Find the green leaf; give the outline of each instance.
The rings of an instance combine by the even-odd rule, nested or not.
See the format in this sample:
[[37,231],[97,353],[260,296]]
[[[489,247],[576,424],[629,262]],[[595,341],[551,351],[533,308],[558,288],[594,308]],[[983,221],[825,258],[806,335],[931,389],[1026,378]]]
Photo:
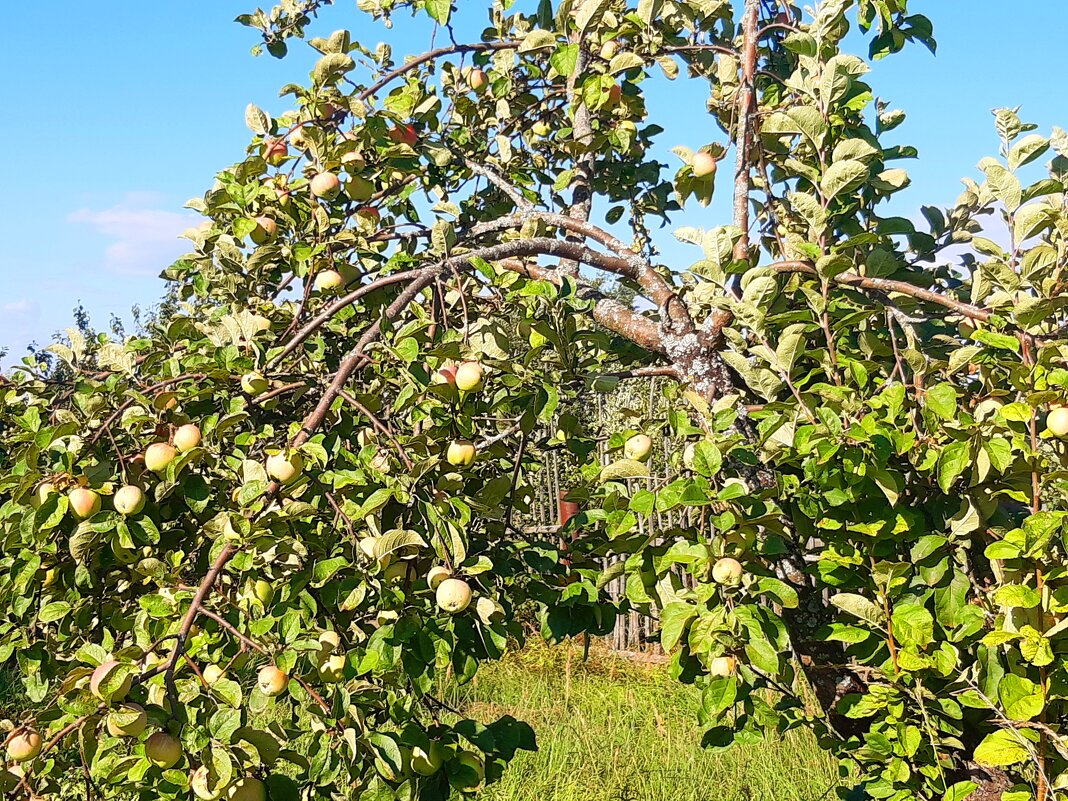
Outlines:
[[957,393],[955,387],[950,383],[944,382],[934,386],[927,391],[925,398],[925,407],[941,418],[947,420],[955,420],[957,409]]
[[600,470],[600,481],[604,482],[608,481],[632,478],[643,478],[649,476],[649,471],[647,466],[641,462],[634,460],[626,459],[622,459],[605,466]]
[[557,43],[557,38],[554,32],[542,29],[535,29],[526,34],[521,43],[518,49],[519,53],[531,52],[553,46]]
[[971,464],[970,445],[967,441],[952,442],[944,448],[939,456],[937,465],[939,485],[944,492],[948,493],[952,485],[963,472]]
[[666,652],[671,652],[681,640],[690,622],[696,617],[697,611],[694,605],[682,602],[673,602],[666,605],[662,610],[660,616],[661,631],[660,636],[662,646]]
[[579,53],[579,44],[569,44],[558,47],[550,59],[550,64],[561,76],[568,77],[572,75],[576,69]]
[[925,607],[918,604],[897,604],[893,610],[892,617],[894,636],[903,645],[910,645],[923,648],[933,641],[933,616]]
[[993,594],[994,601],[1001,606],[1008,608],[1022,608],[1029,609],[1038,606],[1041,600],[1039,593],[1035,590],[1027,586],[1014,584],[1008,584],[998,588]]
[[425,0],[425,8],[429,16],[441,25],[448,25],[452,10],[452,0]]
[[1017,733],[1004,730],[999,730],[987,735],[976,748],[974,754],[974,759],[978,764],[990,767],[1002,767],[1017,764],[1030,758],[1030,750],[1024,743],[1021,736]]
[[820,183],[821,192],[825,198],[829,200],[844,192],[852,191],[860,187],[869,175],[869,168],[862,162],[852,158],[832,164],[827,170]]
[[942,797],[942,801],[965,801],[978,789],[978,785],[970,781],[961,781],[950,786]]
[[831,603],[838,608],[863,620],[873,625],[880,626],[885,618],[884,612],[870,600],[861,595],[852,593],[840,593],[831,597]]
[[1040,714],[1044,706],[1043,694],[1039,685],[1022,676],[1009,673],[1002,677],[998,685],[998,692],[999,700],[1009,718],[1016,721],[1024,721],[1032,719]]

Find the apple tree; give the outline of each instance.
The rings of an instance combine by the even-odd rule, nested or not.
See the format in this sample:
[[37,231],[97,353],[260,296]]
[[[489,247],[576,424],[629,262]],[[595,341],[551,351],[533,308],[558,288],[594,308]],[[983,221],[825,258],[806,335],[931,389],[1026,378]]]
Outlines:
[[[1010,108],[994,113],[999,155],[982,159],[953,207],[924,206],[916,220],[889,214],[885,203],[907,186],[912,147],[885,142],[906,117],[873,93],[870,64],[917,43],[934,50],[931,23],[902,0],[822,0],[809,9],[789,0],[575,0],[479,3],[444,0],[359,0],[353,27],[414,14],[435,25],[432,47],[405,60],[341,31],[315,31],[324,0],[293,0],[239,18],[277,58],[302,39],[318,53],[308,81],[283,88],[290,109],[276,117],[249,105],[250,149],[190,206],[204,215],[187,255],[165,270],[175,308],[146,335],[118,341],[77,335],[52,349],[64,369],[44,372],[31,360],[0,381],[0,665],[15,678],[22,704],[5,733],[4,789],[16,795],[202,799],[443,798],[477,792],[536,738],[516,719],[469,720],[441,700],[441,690],[525,636],[515,610],[536,606],[545,638],[606,635],[624,610],[656,615],[674,676],[701,688],[705,746],[720,750],[807,726],[872,799],[1040,799],[1068,794],[1065,548],[1068,324],[1062,299],[1068,255],[1068,134],[1038,131]],[[676,147],[672,165],[653,156],[665,130],[646,115],[646,90],[671,91],[671,80],[707,86],[708,135]],[[523,527],[548,452],[556,450],[575,470],[568,549]],[[598,431],[590,399],[659,375],[665,409],[622,430]],[[663,264],[655,232],[681,211],[705,208],[716,191],[731,198],[732,217],[673,231],[694,249],[692,264]],[[699,524],[643,536],[641,516],[686,509]],[[668,476],[649,476],[649,444],[666,436],[674,444]],[[489,8],[484,30],[471,41],[457,36],[461,19]],[[866,58],[842,49],[854,25],[866,37]],[[614,600],[605,587],[622,576],[627,593]]]

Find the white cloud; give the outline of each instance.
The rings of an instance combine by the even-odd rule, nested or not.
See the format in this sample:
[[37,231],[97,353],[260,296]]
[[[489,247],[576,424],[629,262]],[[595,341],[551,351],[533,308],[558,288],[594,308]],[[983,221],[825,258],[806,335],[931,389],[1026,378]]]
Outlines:
[[91,226],[99,234],[112,240],[102,253],[104,267],[114,274],[138,276],[155,276],[187,249],[178,238],[182,231],[196,223],[195,214],[159,209],[160,197],[149,193],[131,192],[119,203],[107,209],[82,208],[68,215],[67,222]]

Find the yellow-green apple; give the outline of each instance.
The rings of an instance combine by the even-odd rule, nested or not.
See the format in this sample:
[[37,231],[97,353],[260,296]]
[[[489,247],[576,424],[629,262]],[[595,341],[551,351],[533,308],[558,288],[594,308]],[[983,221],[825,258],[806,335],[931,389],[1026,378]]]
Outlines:
[[182,749],[178,740],[166,732],[154,732],[145,742],[145,756],[153,765],[165,769],[173,767],[182,758]]
[[158,473],[165,472],[168,467],[176,458],[177,452],[173,446],[168,443],[162,442],[158,442],[150,445],[146,450],[144,455],[146,468],[151,471]]
[[730,585],[737,584],[740,580],[744,569],[738,560],[731,557],[723,557],[716,562],[713,567],[712,574],[713,579],[716,583]]
[[147,725],[147,715],[144,709],[136,704],[129,703],[120,706],[109,713],[106,726],[109,733],[115,737],[130,737],[137,738],[142,734]]
[[215,801],[221,797],[227,786],[219,782],[215,773],[206,765],[201,765],[190,774],[190,786],[195,796],[203,801]]
[[316,174],[311,180],[310,185],[310,189],[313,195],[319,198],[329,200],[333,200],[340,194],[341,188],[341,183],[337,175],[331,172],[324,171]]
[[10,760],[17,763],[25,762],[35,759],[40,752],[43,744],[42,739],[37,731],[28,729],[9,739],[7,745],[7,755]]
[[709,665],[708,673],[713,676],[723,677],[733,675],[736,669],[737,662],[734,656],[721,656],[712,659]]
[[431,568],[428,573],[426,579],[430,589],[435,590],[442,582],[451,577],[451,572],[444,566],[437,565]]
[[253,585],[253,593],[257,600],[265,606],[270,605],[274,598],[275,594],[275,588],[272,583],[264,579],[257,579]]
[[267,795],[264,783],[255,777],[243,777],[230,784],[226,791],[226,795],[227,801],[266,801]]
[[472,599],[472,591],[467,582],[456,578],[449,578],[442,581],[437,587],[435,595],[436,603],[443,610],[453,615],[463,611],[469,606]]
[[455,377],[455,384],[457,388],[463,391],[475,391],[481,389],[483,380],[483,367],[477,362],[464,362],[456,368]]
[[225,672],[223,668],[216,664],[209,664],[203,669],[202,674],[205,684],[212,686],[224,676]]
[[290,678],[282,671],[274,665],[266,665],[259,670],[257,677],[257,685],[260,690],[265,696],[272,697],[278,696],[285,692]]
[[343,286],[344,282],[342,275],[336,270],[332,269],[320,270],[316,275],[314,285],[316,290],[320,292],[332,292]]
[[347,194],[353,201],[360,202],[364,202],[370,199],[373,195],[375,191],[375,184],[363,176],[356,175],[351,178],[346,187]]
[[100,511],[101,503],[100,497],[95,491],[85,488],[79,487],[72,490],[68,495],[69,506],[76,518],[83,520],[93,516]]
[[269,383],[259,372],[249,372],[244,375],[241,380],[241,385],[242,389],[246,394],[254,396],[266,392],[269,387]]
[[602,45],[600,49],[600,57],[606,61],[611,61],[617,53],[619,45],[615,40],[609,40]]
[[126,485],[117,490],[113,498],[113,504],[116,511],[125,516],[135,515],[140,513],[143,509],[145,505],[145,496],[141,488],[133,485]]
[[462,768],[459,772],[451,775],[450,780],[457,789],[466,790],[474,790],[483,782],[485,771],[483,760],[471,751],[462,750],[457,753],[456,760]]
[[624,445],[624,454],[627,459],[641,461],[645,461],[649,457],[652,446],[652,440],[647,434],[636,434],[628,439]]
[[325,681],[331,683],[341,682],[344,677],[344,671],[346,663],[346,657],[342,654],[330,654],[319,667],[320,677]]
[[200,428],[194,424],[186,424],[181,426],[176,430],[173,438],[174,446],[179,452],[186,452],[195,448],[199,445],[202,439],[202,434]]
[[301,475],[303,468],[303,458],[300,453],[294,452],[288,456],[284,453],[275,454],[269,457],[266,462],[266,471],[270,477],[284,484],[292,483]]
[[476,447],[470,440],[454,440],[448,445],[446,456],[448,462],[455,466],[470,466],[475,461],[476,455]]
[[40,484],[36,489],[30,499],[31,506],[36,509],[40,507],[51,495],[56,493],[56,488],[52,482],[47,481]]
[[1068,436],[1068,407],[1061,406],[1054,409],[1048,414],[1046,421],[1047,430],[1056,437],[1061,438]]
[[112,676],[119,669],[119,663],[115,660],[108,660],[94,669],[90,679],[90,692],[99,699],[106,702],[118,702],[124,699],[132,687],[132,676],[127,672],[119,685],[115,686]]
[[449,756],[449,749],[435,741],[431,744],[429,749],[425,750],[419,746],[413,746],[411,756],[411,767],[414,772],[420,775],[429,776],[437,772]]
[[273,219],[260,215],[253,220],[256,224],[249,236],[255,244],[260,245],[266,244],[274,239],[277,233],[277,224]]
[[691,163],[692,170],[695,177],[700,178],[710,175],[714,175],[717,168],[717,160],[709,153],[702,151],[695,154]]

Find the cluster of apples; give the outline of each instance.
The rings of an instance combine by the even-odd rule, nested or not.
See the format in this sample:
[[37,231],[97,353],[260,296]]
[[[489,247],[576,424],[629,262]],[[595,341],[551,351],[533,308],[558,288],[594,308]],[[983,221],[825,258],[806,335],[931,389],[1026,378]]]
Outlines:
[[[477,392],[483,388],[484,368],[479,362],[469,361],[456,365],[447,365],[437,370],[432,376],[433,384],[446,385],[465,394]],[[468,439],[455,439],[446,448],[446,460],[452,465],[458,467],[468,467],[474,463],[477,453],[476,445]]]
[[[290,484],[302,475],[304,467],[303,456],[298,452],[282,452],[271,455],[266,459],[265,468],[269,477],[283,484]],[[252,397],[256,397],[268,391],[270,385],[267,379],[259,372],[253,371],[243,375],[240,382],[243,392]]]

